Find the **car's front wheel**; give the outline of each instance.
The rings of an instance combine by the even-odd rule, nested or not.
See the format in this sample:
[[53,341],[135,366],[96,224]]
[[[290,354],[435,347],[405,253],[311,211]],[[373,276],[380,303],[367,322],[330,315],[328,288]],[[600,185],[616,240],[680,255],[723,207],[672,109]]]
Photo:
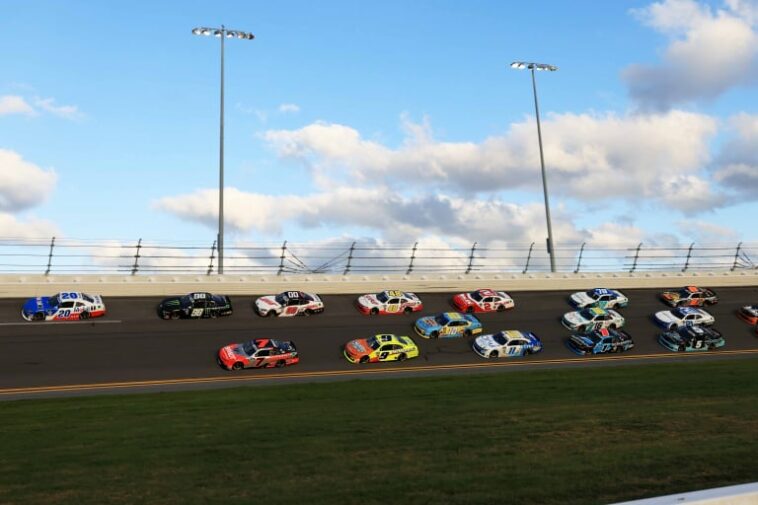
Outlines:
[[474,308],[473,306],[469,306],[468,308],[467,306],[466,312],[470,314],[472,314],[474,312]]
[[439,336],[439,332],[437,331],[433,331],[430,333],[430,337],[433,338],[438,338]]
[[359,363],[361,363],[363,364],[368,362],[369,361],[369,357],[367,356],[363,356],[359,359]]
[[286,365],[286,361],[284,360],[278,360],[275,365],[277,368],[281,368],[285,366]]
[[378,308],[374,307],[370,310],[370,314],[373,315],[377,315],[379,311]]
[[38,312],[34,314],[32,319],[35,321],[40,321],[44,320],[44,313],[40,312]]
[[404,313],[407,315],[411,314],[413,311],[410,307],[406,307],[404,310]]
[[243,363],[239,362],[235,362],[232,366],[232,370],[242,370],[244,367]]
[[502,304],[498,306],[497,309],[498,312],[502,312],[506,310],[505,305]]
[[487,356],[490,358],[497,358],[499,355],[498,351],[493,351]]
[[397,360],[401,362],[406,360],[407,359],[407,355],[404,353],[400,353],[402,354],[398,355]]

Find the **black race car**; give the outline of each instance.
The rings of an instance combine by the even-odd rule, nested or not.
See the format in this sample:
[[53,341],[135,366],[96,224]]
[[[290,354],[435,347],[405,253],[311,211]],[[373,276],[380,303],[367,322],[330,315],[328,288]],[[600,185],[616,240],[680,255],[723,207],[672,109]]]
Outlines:
[[193,318],[215,318],[221,316],[227,316],[232,314],[232,306],[230,298],[224,295],[214,295],[209,293],[199,292],[195,292],[187,295],[167,298],[162,301],[158,307],[158,313],[161,318],[166,319]]

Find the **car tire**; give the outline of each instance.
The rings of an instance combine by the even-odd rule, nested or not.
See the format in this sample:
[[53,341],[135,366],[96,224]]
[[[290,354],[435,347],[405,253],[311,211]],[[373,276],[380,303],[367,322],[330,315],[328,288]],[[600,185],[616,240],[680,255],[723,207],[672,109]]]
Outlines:
[[235,362],[232,366],[232,370],[242,370],[244,367],[243,363],[239,362]]
[[493,358],[498,358],[499,356],[499,352],[497,351],[491,351],[488,356],[488,358],[492,359]]
[[313,311],[310,309],[306,309],[303,313],[303,315],[307,317],[313,314]]
[[38,312],[34,314],[32,318],[33,321],[41,321],[45,319],[44,313],[40,312]]
[[669,331],[676,331],[677,327],[675,324],[671,324],[670,326],[669,324]]
[[433,331],[430,333],[430,337],[433,338],[438,338],[439,336],[439,332],[437,331]]
[[464,336],[467,337],[471,337],[472,335],[471,330],[467,329],[465,330],[464,331]]
[[406,360],[407,359],[407,355],[404,353],[400,353],[402,354],[398,355],[397,360],[401,362]]
[[79,314],[79,319],[82,320],[86,320],[90,318],[90,313],[86,311],[84,311]]
[[209,317],[212,319],[216,319],[218,316],[218,312],[216,311],[212,311],[209,313]]
[[404,314],[408,315],[412,313],[413,311],[410,307],[406,307],[404,310]]
[[170,319],[176,320],[180,318],[180,313],[178,312],[172,312],[170,315]]
[[466,313],[471,314],[474,312],[474,307],[470,306],[466,308]]
[[502,304],[497,307],[497,312],[504,312],[506,310],[505,305]]
[[277,368],[281,368],[285,366],[286,365],[286,361],[284,360],[280,360],[276,362],[275,367]]
[[377,315],[379,312],[378,308],[374,307],[370,310],[370,314],[373,315]]
[[369,361],[369,357],[367,356],[363,356],[359,359],[359,363],[365,364],[366,363]]

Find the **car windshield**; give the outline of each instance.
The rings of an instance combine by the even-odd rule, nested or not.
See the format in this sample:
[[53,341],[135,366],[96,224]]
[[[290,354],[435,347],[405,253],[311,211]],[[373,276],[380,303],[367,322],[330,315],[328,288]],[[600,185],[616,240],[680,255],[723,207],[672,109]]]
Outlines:
[[445,314],[441,314],[436,316],[435,317],[434,319],[437,324],[441,326],[445,326],[448,322],[448,318]]
[[51,297],[50,296],[49,302],[51,306],[56,306],[60,305],[60,303],[59,294],[58,296],[57,294]]
[[187,295],[180,297],[180,299],[179,300],[181,305],[184,306],[191,305],[192,303],[191,298]]
[[503,333],[502,332],[500,333],[494,334],[492,337],[495,342],[499,345],[501,345],[501,346],[506,344],[507,340]]
[[90,303],[94,303],[94,299],[91,297],[85,294],[82,294],[82,298],[86,301]]
[[597,344],[601,339],[601,337],[596,334],[591,334],[586,336],[593,344]]
[[257,349],[253,341],[249,341],[242,344],[242,348],[245,354],[249,356],[253,355]]
[[275,298],[276,302],[280,305],[286,305],[289,299],[286,294],[282,293],[283,294],[276,295]]
[[376,297],[378,301],[382,303],[386,303],[388,300],[389,299],[386,292],[380,292]]
[[595,316],[595,314],[589,309],[584,309],[586,310],[582,310],[579,314],[583,319],[588,320],[594,320]]
[[377,350],[380,346],[378,339],[374,336],[375,337],[371,337],[366,341],[369,347],[373,350]]
[[673,315],[680,319],[684,319],[690,312],[689,310],[684,310],[687,308],[678,308],[671,311]]
[[470,297],[474,300],[478,302],[480,302],[482,299],[483,298],[480,292],[481,291],[475,291],[470,293]]

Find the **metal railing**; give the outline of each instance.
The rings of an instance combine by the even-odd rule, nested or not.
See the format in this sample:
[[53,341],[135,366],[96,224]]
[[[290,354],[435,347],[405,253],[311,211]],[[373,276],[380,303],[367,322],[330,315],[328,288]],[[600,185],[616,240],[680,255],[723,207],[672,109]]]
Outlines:
[[[427,274],[431,273],[464,274],[507,272],[512,273],[546,272],[551,269],[548,252],[532,243],[498,247],[483,245],[477,242],[466,246],[431,246],[418,242],[411,244],[388,244],[365,240],[352,242],[257,244],[239,242],[225,248],[225,274],[381,274]],[[159,243],[139,239],[132,241],[59,239],[52,237],[43,239],[0,238],[0,273],[61,274],[81,273],[136,274],[215,274],[217,266],[217,243]],[[629,247],[611,248],[582,242],[556,248],[555,256],[557,272],[622,272],[728,270],[758,268],[752,259],[758,257],[758,243],[720,244],[690,244],[673,247],[658,246],[641,243]]]

